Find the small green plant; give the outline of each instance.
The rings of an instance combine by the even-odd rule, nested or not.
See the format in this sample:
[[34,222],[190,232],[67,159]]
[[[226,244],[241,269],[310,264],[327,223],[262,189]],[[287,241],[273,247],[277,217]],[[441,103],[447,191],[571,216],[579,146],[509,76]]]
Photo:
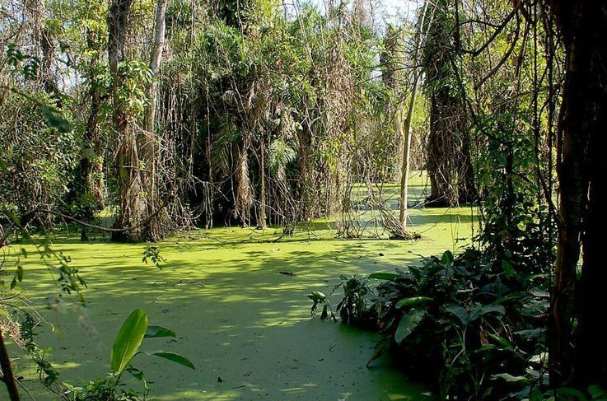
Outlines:
[[[143,372],[132,364],[134,358],[141,354],[161,358],[191,369],[195,369],[193,363],[186,358],[176,353],[163,351],[145,352],[140,350],[145,338],[176,337],[175,332],[160,326],[149,325],[147,314],[141,308],[132,312],[123,323],[116,337],[112,347],[110,362],[110,371],[106,378],[92,381],[84,386],[75,386],[65,383],[61,385],[62,390],[61,395],[64,400],[69,401],[141,401],[146,399],[150,392],[149,384]],[[143,391],[136,391],[132,389],[125,389],[121,379],[124,372],[128,373],[143,384]]]
[[327,296],[322,292],[318,291],[314,291],[307,296],[312,300],[313,304],[310,311],[312,317],[316,316],[319,309],[322,307],[320,318],[321,320],[325,320],[330,317],[331,319],[336,320],[336,318],[331,306],[327,299]]
[[[369,309],[369,296],[373,293],[366,278],[359,276],[348,277],[341,275],[339,283],[332,289],[331,294],[341,288],[343,291],[343,297],[337,305],[335,310],[340,316],[341,320],[349,324],[361,324],[368,319],[373,319],[373,315]],[[311,316],[315,317],[322,306],[322,311],[320,316],[321,320],[325,320],[329,317],[336,321],[335,314],[327,296],[322,292],[318,291],[314,291],[307,296],[312,300],[311,312]]]
[[147,264],[149,259],[152,264],[158,268],[162,268],[162,264],[166,261],[160,254],[160,249],[158,246],[152,245],[148,243],[145,249],[144,249],[142,261]]
[[336,288],[342,288],[344,296],[341,301],[337,304],[336,309],[343,321],[349,324],[356,323],[366,323],[373,318],[373,314],[370,310],[368,302],[370,297],[373,293],[368,281],[366,278],[359,276],[348,277],[341,275],[341,281]]

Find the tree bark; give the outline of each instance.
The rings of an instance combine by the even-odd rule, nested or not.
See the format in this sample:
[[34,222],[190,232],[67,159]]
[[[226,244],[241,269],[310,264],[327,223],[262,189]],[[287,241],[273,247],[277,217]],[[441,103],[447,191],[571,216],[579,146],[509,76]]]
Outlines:
[[[90,221],[93,217],[94,213],[104,207],[104,200],[105,187],[103,177],[103,166],[101,137],[98,126],[99,113],[102,102],[101,85],[96,77],[96,72],[98,65],[98,57],[92,57],[89,66],[89,82],[88,95],[90,99],[90,110],[86,125],[79,166],[79,173],[78,182],[76,186],[78,193],[78,197],[84,209],[81,217]],[[94,33],[89,31],[87,34],[87,46],[89,50],[99,51],[98,44]],[[87,239],[86,229],[83,225],[81,237],[83,241]]]
[[236,183],[235,203],[234,208],[235,214],[238,218],[242,227],[248,226],[250,221],[250,214],[253,198],[249,176],[248,151],[250,140],[248,134],[243,139],[243,143],[237,146],[237,157],[234,176]]
[[431,185],[431,193],[427,201],[430,206],[456,206],[459,198],[458,191],[457,173],[458,167],[456,160],[459,156],[456,141],[457,131],[461,128],[460,124],[454,124],[459,118],[459,113],[463,112],[456,104],[460,102],[449,94],[449,88],[441,88],[431,95],[430,126],[427,153],[427,169]]
[[12,371],[10,359],[7,351],[5,345],[3,337],[1,327],[0,329],[0,370],[2,374],[0,378],[5,384],[9,397],[10,401],[19,401],[20,399],[15,379]]
[[[426,82],[430,97],[430,129],[427,147],[427,170],[431,185],[431,193],[427,200],[428,206],[456,206],[460,199],[472,196],[474,190],[471,159],[469,135],[467,128],[465,105],[461,98],[464,94],[454,93],[452,82],[457,79],[453,60],[457,55],[458,43],[454,43],[452,26],[457,22],[450,9],[450,3],[445,0],[440,0],[434,3],[433,21],[428,30],[427,38],[424,48],[423,64],[426,72]],[[466,194],[459,194],[461,188]],[[462,39],[455,38],[456,42]]]
[[263,229],[267,228],[267,215],[266,211],[267,207],[266,181],[266,177],[265,148],[264,140],[262,137],[261,141],[260,152],[260,164],[259,168],[260,180],[260,198],[259,213],[257,225],[258,228]]
[[[566,73],[559,122],[559,134],[561,138],[561,158],[558,162],[560,194],[558,245],[554,287],[552,293],[550,332],[550,364],[552,385],[575,384],[582,386],[594,383],[607,385],[607,344],[604,340],[602,315],[604,314],[603,287],[607,279],[607,271],[601,248],[607,221],[605,211],[607,166],[600,152],[603,148],[601,140],[607,130],[607,72],[605,68],[607,57],[607,3],[597,0],[547,1],[556,19],[566,51]],[[576,280],[581,243],[585,247],[580,281]],[[574,321],[577,317],[577,328],[574,333]]]
[[315,215],[317,211],[312,203],[313,203],[313,198],[311,194],[312,186],[311,157],[310,153],[312,144],[312,137],[313,135],[312,128],[306,123],[301,131],[297,133],[299,147],[298,168],[299,178],[298,176],[297,190],[301,206],[300,219],[307,221]]
[[166,21],[166,12],[168,0],[159,0],[157,4],[155,16],[155,26],[154,37],[149,66],[152,77],[152,81],[148,88],[148,104],[146,108],[144,119],[144,129],[150,132],[154,131],[156,104],[156,100],[158,88],[158,82],[157,77],[162,61],[162,55],[165,43]]
[[124,84],[125,78],[119,68],[120,63],[128,61],[126,50],[126,42],[129,25],[130,10],[133,0],[112,0],[108,16],[108,55],[111,73],[113,80],[112,90],[113,124],[118,138],[117,165],[117,180],[119,191],[119,213],[113,227],[123,230],[113,232],[112,239],[120,241],[142,241],[142,226],[145,213],[145,203],[143,198],[138,147],[134,124],[127,110],[126,99],[121,98],[120,90]]
[[415,70],[407,112],[403,126],[400,125],[401,118],[400,116],[401,110],[397,111],[397,122],[403,141],[403,151],[401,165],[400,199],[399,222],[403,232],[403,236],[405,236],[407,232],[408,189],[410,160],[410,153],[412,138],[412,129],[411,125],[413,112],[417,91],[418,74]]
[[158,143],[159,139],[155,129],[155,122],[156,104],[158,89],[158,76],[162,60],[162,56],[165,43],[166,19],[166,12],[168,0],[159,0],[156,7],[154,36],[150,58],[149,68],[153,79],[147,88],[147,96],[148,102],[144,114],[143,130],[138,136],[138,144],[145,169],[141,173],[142,185],[145,191],[146,216],[156,216],[148,220],[143,228],[143,237],[154,241],[159,240],[163,234],[162,230],[163,214],[158,210],[160,206],[157,181],[158,169]]
[[[401,125],[401,115],[400,104],[397,108],[396,117],[397,131],[402,139],[402,152],[401,169],[400,194],[399,221],[403,237],[407,235],[408,188],[409,180],[410,158],[410,153],[412,138],[412,118],[418,89],[418,85],[420,73],[416,67],[413,71],[411,84],[409,102],[407,107],[404,125]],[[419,51],[422,43],[422,32],[425,27],[425,22],[429,3],[427,0],[424,5],[420,22],[418,25],[415,37],[413,60],[413,65],[417,67]],[[429,25],[432,26],[432,18]]]

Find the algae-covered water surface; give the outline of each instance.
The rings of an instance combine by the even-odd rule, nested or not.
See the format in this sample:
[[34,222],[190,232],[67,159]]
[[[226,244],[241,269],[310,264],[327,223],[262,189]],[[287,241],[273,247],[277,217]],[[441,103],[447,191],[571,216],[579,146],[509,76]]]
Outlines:
[[[83,308],[74,301],[60,301],[47,295],[57,293],[55,278],[46,271],[32,246],[15,244],[28,250],[29,256],[23,260],[26,274],[20,290],[29,297],[47,321],[37,337],[40,344],[51,349],[50,359],[60,371],[61,379],[77,385],[107,373],[112,341],[122,321],[136,307],[148,312],[150,323],[170,328],[177,333],[177,338],[145,340],[144,349],[174,351],[186,356],[196,365],[196,371],[140,354],[134,363],[152,383],[152,400],[320,400],[419,400],[432,398],[426,387],[409,382],[395,366],[395,361],[381,359],[369,369],[365,365],[374,352],[377,335],[332,322],[310,319],[308,295],[313,289],[329,293],[340,275],[361,274],[403,267],[425,255],[458,248],[471,238],[471,209],[415,209],[411,215],[412,227],[423,235],[419,241],[361,240],[340,240],[322,224],[313,232],[301,231],[274,243],[281,232],[277,229],[258,230],[237,228],[221,228],[189,232],[171,237],[158,245],[164,261],[160,268],[141,262],[145,244],[118,244],[101,241],[81,243],[76,235],[56,235],[52,240],[53,248],[69,256],[88,284]],[[17,370],[37,400],[54,399],[36,384],[35,371],[27,359],[15,361]]]

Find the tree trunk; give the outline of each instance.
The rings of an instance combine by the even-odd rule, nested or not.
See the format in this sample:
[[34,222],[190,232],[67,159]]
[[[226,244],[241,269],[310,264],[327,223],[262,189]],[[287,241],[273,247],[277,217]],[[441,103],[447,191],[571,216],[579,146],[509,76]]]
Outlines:
[[[573,383],[582,386],[593,383],[607,385],[607,344],[604,340],[602,315],[604,314],[603,287],[607,279],[607,271],[601,250],[607,218],[605,213],[607,165],[600,152],[603,148],[601,138],[607,130],[607,72],[604,67],[607,56],[607,3],[596,0],[580,0],[576,1],[554,0],[548,1],[560,29],[567,54],[565,82],[559,122],[559,131],[562,143],[558,168],[560,191],[558,246],[554,286],[552,293],[550,332],[550,365],[553,385]],[[584,256],[580,282],[576,283],[577,268],[582,240],[584,248]],[[574,333],[573,319],[577,317],[577,328]]]
[[165,41],[166,21],[166,12],[168,0],[159,0],[157,4],[155,16],[155,26],[154,37],[150,59],[149,67],[152,75],[152,81],[148,88],[148,104],[146,108],[144,119],[144,129],[150,132],[154,131],[156,105],[156,100],[158,88],[158,73],[160,68]]
[[[312,132],[312,128],[307,124],[305,124],[302,130],[297,134],[299,147],[298,168],[299,177],[298,178],[297,190],[301,206],[298,218],[307,221],[315,215],[316,211],[313,204],[313,197],[311,196],[312,184],[311,160]],[[293,216],[289,216],[289,220],[293,220]]]
[[141,155],[141,159],[145,168],[141,173],[142,184],[146,195],[146,216],[156,216],[149,219],[143,228],[143,236],[147,239],[155,241],[161,239],[163,235],[162,225],[164,221],[159,198],[157,181],[158,171],[158,143],[159,139],[156,133],[155,124],[156,103],[158,88],[158,75],[160,68],[165,41],[166,22],[165,18],[168,0],[159,0],[156,7],[154,36],[150,58],[149,68],[152,76],[152,80],[147,89],[147,96],[148,102],[144,115],[143,129],[138,136],[138,145]]
[[401,136],[403,139],[403,151],[401,165],[400,198],[399,222],[402,229],[402,235],[406,237],[407,229],[408,191],[410,159],[410,153],[412,138],[412,129],[411,125],[413,112],[417,91],[417,83],[418,79],[417,72],[414,72],[414,78],[405,120],[402,127],[400,123],[401,119],[400,115],[401,111],[397,111],[397,122]]
[[0,378],[5,384],[9,397],[10,401],[19,401],[20,399],[15,379],[12,371],[10,359],[7,351],[5,345],[4,340],[2,334],[2,330],[0,327],[0,371],[2,374]]
[[113,227],[123,229],[112,233],[112,239],[122,241],[142,241],[142,229],[145,213],[145,203],[143,197],[137,141],[134,124],[127,110],[126,99],[121,98],[120,90],[124,84],[125,78],[119,68],[119,64],[128,60],[126,53],[126,36],[129,29],[129,22],[130,10],[133,0],[112,0],[108,16],[108,55],[113,84],[112,89],[113,123],[118,139],[117,162],[117,182],[119,190],[119,213]]
[[238,151],[236,163],[235,176],[236,183],[235,204],[234,208],[235,214],[238,218],[242,227],[248,226],[250,221],[250,212],[253,198],[249,176],[248,156],[249,138],[245,137],[242,144],[237,147]]
[[[396,114],[397,131],[402,139],[402,149],[400,195],[399,222],[402,230],[403,237],[407,235],[408,190],[410,162],[410,153],[412,138],[412,119],[417,93],[420,73],[416,68],[413,72],[413,76],[411,84],[409,101],[403,127],[401,124],[401,111],[399,105]],[[420,21],[418,25],[415,37],[415,46],[413,58],[413,65],[417,67],[419,51],[423,41],[422,32],[426,28],[425,23],[429,4],[426,0],[422,13]],[[428,27],[432,27],[432,19],[431,17]]]
[[426,73],[427,90],[430,94],[430,129],[427,147],[427,170],[431,185],[431,193],[427,201],[429,206],[454,206],[458,204],[459,198],[459,188],[463,186],[462,181],[465,171],[471,173],[471,165],[470,160],[466,158],[466,143],[468,147],[467,155],[469,158],[469,141],[466,142],[466,116],[464,104],[460,97],[464,94],[453,93],[452,82],[457,79],[453,60],[457,55],[456,51],[457,47],[453,42],[452,27],[454,18],[450,9],[450,2],[446,0],[440,0],[434,3],[433,21],[429,27],[424,49],[423,65]]
[[264,139],[262,137],[261,141],[260,152],[260,164],[259,168],[260,180],[260,190],[259,209],[259,213],[257,225],[258,228],[263,229],[267,228],[267,216],[266,212],[267,206],[266,201],[267,199],[266,188],[265,147],[264,143]]
[[[98,126],[99,113],[102,101],[102,97],[100,88],[100,84],[96,78],[96,73],[98,62],[98,57],[92,57],[90,61],[89,70],[90,70],[88,94],[90,101],[90,109],[84,134],[84,138],[79,166],[79,178],[76,187],[79,192],[77,197],[81,205],[84,209],[81,218],[91,221],[96,211],[104,208],[105,188],[103,177],[103,166],[101,137]],[[89,50],[99,51],[98,42],[94,36],[94,32],[87,32],[87,46]],[[83,240],[87,240],[86,229],[83,225],[81,236]]]
[[456,138],[458,127],[453,126],[454,120],[453,116],[462,111],[455,104],[458,100],[453,98],[448,92],[450,88],[440,88],[431,96],[430,128],[427,152],[427,171],[430,178],[431,188],[431,193],[427,201],[430,206],[455,206],[458,201],[457,164],[455,159],[459,157],[456,143]]

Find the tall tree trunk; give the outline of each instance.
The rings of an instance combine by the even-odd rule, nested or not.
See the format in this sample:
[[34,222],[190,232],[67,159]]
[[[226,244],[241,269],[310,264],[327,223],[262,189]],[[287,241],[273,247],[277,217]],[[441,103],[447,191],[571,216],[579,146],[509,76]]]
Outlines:
[[113,227],[123,229],[112,234],[113,240],[126,241],[142,241],[142,226],[144,222],[145,210],[140,171],[140,162],[133,118],[127,111],[126,99],[122,98],[121,89],[125,83],[125,77],[119,69],[119,64],[128,60],[126,52],[126,38],[129,28],[130,10],[133,0],[112,0],[108,16],[108,55],[111,73],[113,80],[112,90],[113,124],[118,139],[117,162],[117,180],[119,191],[119,213]]
[[250,141],[247,136],[243,139],[243,143],[236,147],[238,151],[237,156],[235,172],[236,189],[235,198],[235,204],[234,208],[235,214],[240,220],[240,225],[244,227],[248,226],[250,221],[250,212],[253,199],[252,191],[249,177],[248,150]]
[[52,67],[55,60],[55,46],[52,34],[47,27],[41,30],[40,42],[41,41],[40,45],[42,52],[42,60],[40,74],[45,92],[54,98],[57,107],[62,108],[62,103],[60,93],[52,71]]
[[2,374],[0,378],[5,384],[9,397],[9,401],[19,401],[20,399],[14,375],[12,369],[10,359],[5,344],[2,334],[2,330],[0,326],[0,371]]
[[449,88],[441,88],[431,95],[430,126],[427,153],[427,169],[431,185],[431,193],[427,201],[432,206],[455,206],[458,201],[457,165],[456,160],[459,156],[457,146],[457,131],[459,127],[453,126],[454,116],[463,111],[456,106],[459,101],[448,94]]
[[153,43],[150,58],[149,68],[152,75],[152,81],[148,88],[148,104],[146,108],[144,119],[144,127],[146,131],[154,132],[156,105],[156,100],[158,89],[158,74],[160,69],[165,41],[166,23],[166,12],[168,0],[158,0],[155,16],[155,26]]
[[402,152],[400,190],[400,199],[399,222],[403,232],[403,236],[405,236],[407,231],[408,190],[410,161],[410,153],[412,138],[412,129],[411,125],[413,112],[417,91],[418,74],[414,71],[414,78],[412,87],[406,116],[403,125],[401,125],[401,115],[402,111],[398,110],[396,119],[399,131],[402,138]]
[[[312,136],[312,128],[306,123],[301,131],[297,133],[299,147],[298,168],[299,180],[298,178],[297,190],[301,204],[300,216],[297,217],[307,222],[316,212],[312,203],[314,198],[311,196],[312,186],[311,156]],[[289,216],[289,220],[291,220],[293,216]]]
[[[559,122],[559,133],[561,137],[561,158],[558,165],[560,195],[558,245],[554,287],[552,293],[550,335],[550,364],[553,385],[572,383],[583,385],[593,383],[607,384],[607,344],[604,340],[602,315],[604,315],[603,288],[607,278],[607,270],[601,248],[607,219],[605,212],[605,192],[607,169],[604,156],[599,153],[604,148],[601,140],[607,130],[607,72],[605,68],[607,57],[607,3],[597,0],[548,0],[561,32],[567,55],[565,82]],[[584,256],[580,282],[576,283],[577,268],[582,240],[584,248]],[[577,317],[577,328],[575,333],[573,319]]]
[[260,189],[259,212],[257,226],[258,228],[263,229],[267,228],[267,215],[266,211],[267,207],[266,180],[266,172],[265,153],[266,153],[264,140],[263,136],[261,140],[260,153],[260,163],[259,167],[260,181]]
[[[95,212],[103,208],[105,199],[105,187],[103,177],[103,165],[101,137],[98,126],[99,113],[102,101],[101,84],[96,77],[96,72],[98,64],[98,57],[93,56],[90,61],[89,68],[90,72],[89,81],[88,95],[90,99],[90,109],[84,134],[84,139],[81,151],[79,167],[79,173],[78,182],[76,186],[79,192],[78,197],[84,208],[81,217],[87,220],[91,220]],[[90,31],[87,34],[87,45],[89,50],[100,51],[97,40],[94,33]],[[87,240],[86,227],[82,226],[81,240]]]
[[145,167],[141,173],[142,185],[145,190],[146,216],[156,216],[150,219],[144,227],[143,237],[155,241],[162,237],[162,225],[165,217],[159,209],[161,206],[159,201],[157,180],[158,172],[158,145],[159,139],[155,131],[155,123],[156,103],[158,88],[158,74],[160,69],[165,41],[167,0],[159,0],[156,7],[155,20],[155,27],[149,66],[152,77],[152,81],[147,89],[147,96],[148,102],[144,115],[143,130],[138,136],[138,144],[141,154],[141,159]]
[[453,93],[452,82],[457,79],[457,73],[454,69],[455,65],[452,61],[457,55],[452,32],[455,19],[450,8],[450,2],[446,0],[439,0],[434,3],[433,21],[429,27],[424,47],[423,65],[426,73],[427,90],[430,94],[430,129],[427,147],[427,170],[431,185],[431,193],[427,201],[430,206],[455,206],[459,200],[459,190],[464,171],[471,171],[471,165],[462,155],[465,150],[466,132],[465,107],[461,98],[462,94]]
[[[412,138],[412,119],[418,88],[418,84],[420,73],[416,67],[413,71],[413,77],[411,83],[409,103],[408,104],[404,123],[401,127],[401,114],[400,105],[396,117],[397,129],[402,139],[402,150],[400,190],[400,199],[399,222],[402,229],[403,236],[407,236],[407,224],[408,192],[410,161],[410,153]],[[426,27],[426,18],[430,1],[425,1],[421,18],[416,31],[415,40],[415,46],[413,58],[413,65],[417,67],[418,61],[419,51],[422,46],[422,43],[425,37],[422,33],[424,29],[431,27],[433,18],[429,18],[429,22]]]

